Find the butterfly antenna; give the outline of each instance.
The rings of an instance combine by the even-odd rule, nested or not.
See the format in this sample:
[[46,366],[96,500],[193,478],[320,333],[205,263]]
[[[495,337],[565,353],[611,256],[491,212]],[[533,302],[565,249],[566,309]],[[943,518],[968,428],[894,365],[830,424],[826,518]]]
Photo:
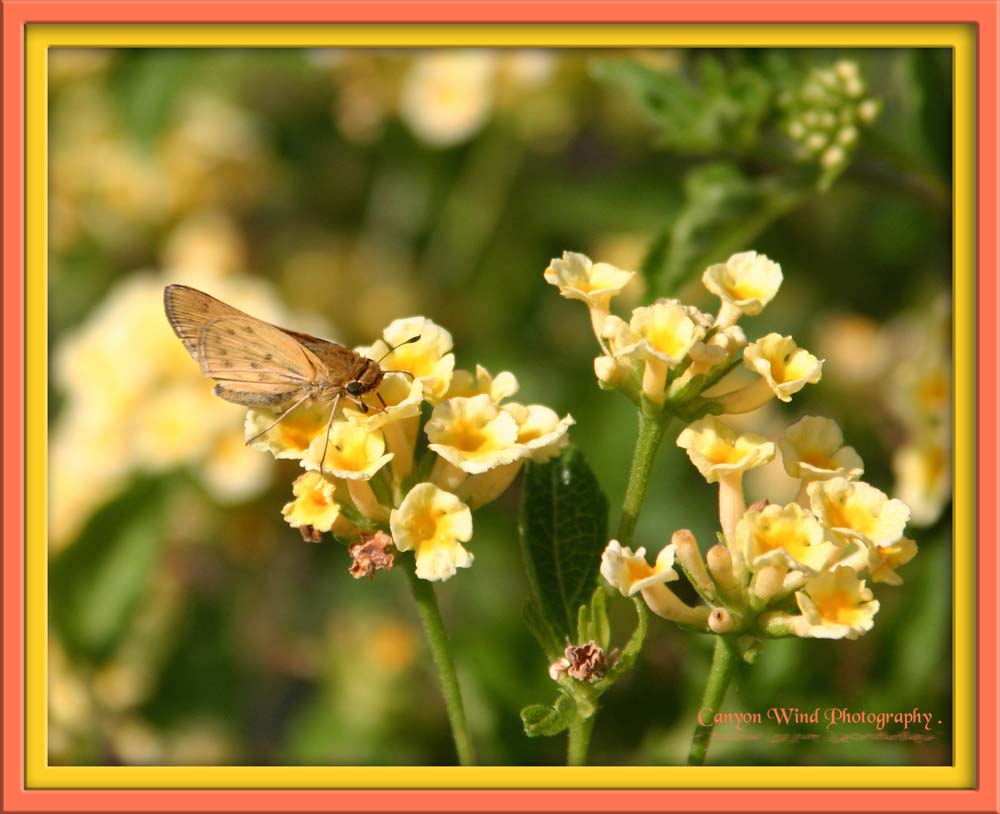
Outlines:
[[403,346],[417,342],[421,339],[421,335],[416,335],[394,346],[391,346],[389,349],[380,359],[376,360],[376,363],[380,363],[389,355],[399,348]]

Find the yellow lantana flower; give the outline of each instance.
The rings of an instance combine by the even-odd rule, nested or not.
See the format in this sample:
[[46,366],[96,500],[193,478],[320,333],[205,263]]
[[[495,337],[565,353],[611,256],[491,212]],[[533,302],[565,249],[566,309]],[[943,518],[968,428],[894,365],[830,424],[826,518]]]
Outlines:
[[709,292],[720,298],[722,305],[716,324],[721,328],[730,326],[743,314],[750,316],[759,314],[777,293],[783,279],[780,265],[753,251],[748,251],[732,255],[726,262],[709,266],[703,274],[702,281]]
[[807,481],[824,480],[834,477],[843,477],[849,480],[855,480],[863,474],[863,462],[854,449],[843,445],[843,435],[835,421],[821,417],[806,416],[787,428],[782,440],[778,442],[784,467],[789,476]]
[[802,615],[795,620],[792,629],[795,634],[802,637],[833,639],[845,638],[856,639],[872,628],[874,616],[879,611],[879,603],[852,568],[841,566],[832,571],[827,571],[807,580],[803,590],[796,592],[795,596]]
[[631,280],[636,272],[626,271],[607,263],[594,263],[585,255],[573,252],[564,252],[561,259],[553,259],[543,274],[547,283],[557,286],[562,297],[583,301],[590,307],[606,312],[612,298],[618,295]]
[[429,448],[451,464],[469,474],[478,474],[525,457],[528,450],[517,442],[518,426],[513,416],[496,405],[490,396],[484,394],[468,398],[452,398],[436,406],[425,428],[430,443]]
[[291,527],[296,528],[310,526],[321,532],[329,532],[340,515],[340,507],[335,499],[335,482],[317,472],[306,472],[297,478],[292,489],[295,499],[283,507],[282,514]]
[[547,406],[536,404],[527,406],[516,403],[510,403],[501,408],[515,418],[518,427],[517,442],[526,448],[531,459],[536,462],[545,462],[559,455],[569,442],[568,430],[575,422],[571,415],[560,418],[556,412]]
[[934,432],[905,443],[893,453],[892,467],[896,482],[893,492],[912,509],[912,523],[924,526],[932,524],[938,519],[951,498],[952,484],[950,452],[947,438],[939,437],[945,434]]
[[901,500],[888,498],[883,492],[863,482],[852,482],[838,476],[827,481],[818,481],[809,485],[808,492],[812,510],[816,516],[838,541],[846,544],[852,541],[866,542],[879,547],[890,545],[900,540],[911,511]]
[[738,523],[736,529],[736,538],[748,565],[754,571],[767,566],[776,566],[813,574],[824,570],[838,554],[840,548],[824,539],[823,528],[816,519],[797,503],[791,503],[785,506],[770,504],[760,511],[749,510]]
[[779,400],[786,402],[791,401],[791,395],[800,390],[808,383],[815,383],[820,380],[823,362],[805,350],[798,347],[792,337],[771,333],[753,343],[749,344],[744,351],[744,363],[747,368],[760,374],[770,389]]
[[413,487],[397,509],[392,510],[389,521],[391,532],[396,548],[402,551],[414,550],[416,559],[416,573],[418,577],[431,581],[447,580],[455,574],[458,568],[468,568],[473,562],[473,555],[461,545],[471,539],[473,529],[471,511],[458,497],[442,490],[430,483],[420,483]]
[[645,548],[640,547],[633,553],[629,547],[622,547],[617,540],[611,540],[602,555],[600,571],[607,582],[618,590],[623,596],[632,596],[653,585],[678,580],[679,576],[673,567],[675,556],[675,547],[671,544],[663,548],[652,566],[647,562]]
[[[328,443],[322,433],[313,440],[302,461],[304,468],[312,470],[322,470],[328,474],[349,480],[368,480],[393,457],[392,453],[385,454],[385,444],[382,432],[372,431],[362,425],[346,421],[337,421],[331,426]],[[319,461],[325,449],[325,461]]]
[[896,569],[907,563],[915,557],[918,551],[918,547],[915,541],[907,538],[902,538],[898,541],[890,545],[881,547],[872,546],[867,549],[869,570],[872,582],[881,583],[897,586],[903,583],[902,578],[896,573]]
[[685,449],[690,459],[708,483],[713,483],[728,475],[739,474],[770,462],[775,455],[775,445],[765,437],[754,433],[740,434],[714,416],[707,416],[692,423],[681,432],[677,439],[677,446]]
[[477,365],[475,375],[465,370],[455,370],[452,379],[447,398],[460,397],[469,397],[487,393],[496,404],[518,393],[519,385],[514,374],[508,371],[503,371],[495,377],[482,365]]
[[[445,397],[451,383],[454,368],[453,339],[449,332],[426,317],[418,316],[394,320],[383,332],[383,338],[368,348],[360,348],[359,352],[376,360],[385,356],[383,366],[386,371],[404,371],[423,381],[423,396],[432,403],[436,403]],[[415,336],[421,337],[418,341],[404,344]],[[397,347],[387,356],[390,347]]]
[[[323,434],[329,420],[330,405],[302,405],[274,424],[283,411],[251,408],[247,410],[244,427],[245,439],[255,439],[249,443],[252,448],[260,451],[269,452],[276,458],[303,459],[314,439]],[[270,425],[271,429],[264,432]]]

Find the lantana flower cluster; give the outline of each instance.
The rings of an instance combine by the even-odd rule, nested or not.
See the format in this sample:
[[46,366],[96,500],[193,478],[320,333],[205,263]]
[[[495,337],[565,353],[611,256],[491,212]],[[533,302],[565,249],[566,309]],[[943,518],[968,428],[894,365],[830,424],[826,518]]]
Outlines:
[[[694,536],[687,530],[677,531],[651,567],[642,548],[634,552],[612,540],[603,556],[602,572],[607,580],[627,596],[641,592],[648,606],[661,617],[715,633],[772,637],[857,638],[872,628],[879,604],[866,582],[900,585],[903,579],[895,572],[917,554],[917,544],[904,536],[910,512],[905,503],[860,480],[864,465],[854,449],[844,445],[840,428],[830,419],[808,415],[788,427],[777,443],[755,433],[739,433],[715,416],[707,416],[687,426],[676,440],[708,483],[719,484],[719,542],[703,557]],[[762,501],[745,506],[742,478],[747,471],[771,462],[779,449],[786,473],[800,482],[798,497],[787,505]],[[678,564],[705,604],[690,608],[665,585],[680,578],[674,566]]]
[[246,419],[246,436],[256,448],[299,461],[305,472],[293,483],[293,499],[282,508],[286,521],[313,542],[328,532],[349,544],[354,560],[350,573],[358,578],[393,565],[393,551],[414,551],[417,577],[432,581],[445,580],[473,564],[474,554],[465,548],[473,533],[472,511],[495,499],[511,484],[526,460],[544,461],[556,456],[566,446],[573,419],[540,404],[526,405],[509,400],[518,391],[518,382],[510,371],[493,376],[480,365],[474,372],[455,368],[452,335],[424,316],[394,320],[373,345],[356,350],[372,359],[384,358],[385,375],[377,392],[366,396],[367,412],[348,402],[330,421],[329,404],[300,408],[260,435],[280,415],[272,410],[249,409]]
[[835,173],[844,168],[858,141],[859,129],[872,123],[880,113],[880,102],[867,96],[867,86],[855,61],[841,60],[832,65],[813,68],[799,87],[782,95],[779,100],[785,111],[785,131],[796,145],[798,157],[801,161],[817,161],[826,173]]

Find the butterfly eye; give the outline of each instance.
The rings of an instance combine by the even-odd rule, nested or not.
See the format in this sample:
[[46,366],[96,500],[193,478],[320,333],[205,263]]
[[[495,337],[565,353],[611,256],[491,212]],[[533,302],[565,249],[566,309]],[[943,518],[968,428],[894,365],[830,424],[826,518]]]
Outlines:
[[347,384],[345,388],[348,394],[353,395],[357,395],[361,393],[363,389],[363,385],[358,381],[352,381]]

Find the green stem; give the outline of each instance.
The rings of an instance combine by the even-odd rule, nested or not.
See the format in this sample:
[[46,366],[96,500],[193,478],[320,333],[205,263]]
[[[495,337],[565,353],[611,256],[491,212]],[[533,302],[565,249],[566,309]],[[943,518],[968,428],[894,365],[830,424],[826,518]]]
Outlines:
[[[700,720],[693,733],[688,760],[688,765],[704,765],[713,729],[711,718],[719,709],[735,669],[738,658],[736,647],[729,637],[719,635],[716,639],[712,662],[699,712]],[[706,717],[710,723],[704,724],[699,722]]]
[[435,593],[431,583],[416,576],[414,570],[404,565],[403,569],[408,575],[412,592],[438,674],[460,765],[473,765],[475,761],[473,749],[467,726],[459,685]]
[[577,717],[569,727],[568,736],[568,749],[567,766],[581,766],[586,765],[590,739],[596,718],[596,712],[586,718]]
[[656,453],[663,436],[666,422],[662,422],[657,418],[648,416],[640,412],[638,435],[635,446],[618,531],[618,540],[621,545],[631,547],[634,538],[635,530]]

